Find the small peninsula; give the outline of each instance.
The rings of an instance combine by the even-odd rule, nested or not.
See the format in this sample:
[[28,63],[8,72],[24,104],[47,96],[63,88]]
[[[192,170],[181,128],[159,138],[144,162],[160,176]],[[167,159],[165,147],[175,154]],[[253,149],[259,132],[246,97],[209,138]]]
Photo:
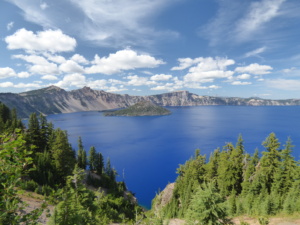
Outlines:
[[171,113],[170,111],[149,101],[141,101],[127,108],[111,112],[107,112],[103,115],[108,116],[151,116],[166,115],[170,115]]

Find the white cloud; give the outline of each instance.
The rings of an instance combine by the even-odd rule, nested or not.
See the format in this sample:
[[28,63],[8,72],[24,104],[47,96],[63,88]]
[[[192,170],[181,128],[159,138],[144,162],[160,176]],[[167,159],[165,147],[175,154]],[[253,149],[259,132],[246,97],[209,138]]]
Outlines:
[[265,52],[266,48],[267,47],[263,47],[256,49],[252,51],[246,53],[245,56],[246,58],[249,57],[257,56],[261,53]]
[[153,18],[164,9],[182,1],[179,0],[140,0],[104,1],[86,0],[82,1],[74,0],[65,1],[57,0],[51,0],[51,5],[59,5],[62,9],[55,7],[48,7],[43,0],[40,4],[35,1],[29,0],[14,0],[9,1],[20,8],[26,20],[39,25],[45,29],[58,27],[70,34],[78,36],[83,39],[91,41],[100,46],[123,48],[127,46],[151,47],[151,45],[155,40],[164,38],[167,40],[178,37],[178,33],[165,29],[157,30],[156,26],[152,26]]
[[242,73],[248,73],[258,75],[270,74],[270,70],[274,69],[270,66],[266,65],[260,65],[256,63],[243,67],[237,67],[235,70],[235,72]]
[[279,90],[295,91],[299,91],[300,84],[300,80],[284,79],[274,79],[272,80],[267,80],[265,81],[267,85],[268,86],[272,88],[281,89]]
[[14,25],[14,22],[12,21],[7,24],[7,29],[8,31],[12,29]]
[[57,80],[58,78],[56,76],[52,75],[45,75],[41,77],[41,79],[48,80]]
[[11,68],[9,67],[3,67],[5,68],[0,68],[0,79],[3,79],[11,77],[17,76],[16,72]]
[[83,55],[76,54],[72,56],[71,59],[71,60],[80,64],[89,64],[89,61],[82,56]]
[[258,30],[264,25],[276,17],[280,15],[279,11],[281,6],[286,0],[262,0],[260,1],[256,1],[251,3],[250,7],[248,12],[244,18],[238,22],[236,29],[236,33],[237,33],[239,39],[243,40],[247,39],[253,35]]
[[72,86],[75,87],[82,87],[86,85],[86,77],[81,74],[76,73],[74,74],[69,74],[65,76],[64,76],[63,80],[60,81],[55,84],[57,86],[63,88],[67,88]]
[[215,80],[213,79],[229,78],[233,75],[234,71],[227,71],[227,66],[233,65],[235,63],[234,60],[229,59],[225,58],[213,58],[210,57],[206,58],[198,58],[200,62],[197,65],[190,68],[188,74],[184,76],[184,81],[187,82],[198,82],[203,83],[208,82],[212,82]]
[[150,80],[157,81],[166,81],[172,78],[172,75],[161,74],[157,74],[152,76],[151,75]]
[[0,83],[0,87],[5,88],[10,87],[14,87],[14,84],[11,82],[2,82],[4,83]]
[[65,62],[66,62],[66,60],[63,56],[57,55],[45,54],[45,55],[47,58],[49,60],[56,63],[61,64]]
[[28,65],[29,71],[34,74],[39,74],[43,75],[52,74],[58,74],[59,72],[57,65],[46,60],[44,57],[36,55],[23,55],[19,54],[21,55],[14,55],[13,58],[21,59],[34,65]]
[[49,7],[47,3],[46,2],[42,2],[40,5],[40,8],[43,10],[47,9]]
[[20,78],[27,78],[31,76],[31,74],[27,72],[21,72],[16,75]]
[[23,49],[30,52],[35,51],[46,51],[54,53],[57,52],[63,52],[74,51],[76,44],[76,40],[68,35],[63,34],[61,30],[50,30],[40,31],[35,34],[31,31],[29,31],[23,28],[14,33],[14,34],[5,38],[5,42],[8,44],[7,48],[12,50],[15,49]]
[[93,62],[94,65],[88,68],[86,68],[86,73],[100,73],[109,75],[117,73],[119,73],[124,70],[130,70],[140,68],[153,68],[165,63],[161,60],[158,60],[151,56],[143,54],[139,55],[134,51],[129,49],[124,49],[126,50],[121,50],[109,55],[108,57],[104,57],[100,58],[97,54]]
[[247,74],[243,74],[239,75],[235,78],[240,79],[250,79],[251,77],[251,75]]
[[180,64],[178,67],[174,67],[170,69],[172,70],[183,70],[192,66],[193,65],[194,65],[202,61],[204,59],[201,57],[193,59],[189,58],[179,58],[178,60]]
[[238,81],[234,81],[230,84],[235,85],[249,85],[253,83],[250,82],[244,82]]
[[154,85],[157,83],[154,81],[149,81],[147,77],[140,77],[136,75],[131,75],[133,76],[127,76],[126,79],[128,79],[127,85],[137,86],[150,85]]
[[13,87],[16,88],[41,88],[44,86],[39,84],[40,83],[17,83],[19,84],[14,84]]
[[68,60],[59,66],[59,70],[65,73],[84,73],[84,71],[83,67],[82,67],[75,62],[71,60]]

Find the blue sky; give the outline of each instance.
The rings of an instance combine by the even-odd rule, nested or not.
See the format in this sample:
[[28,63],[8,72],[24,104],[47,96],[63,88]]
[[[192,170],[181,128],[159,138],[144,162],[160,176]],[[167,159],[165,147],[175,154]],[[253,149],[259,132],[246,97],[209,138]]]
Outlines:
[[180,90],[186,90],[199,95],[246,97],[257,97],[275,99],[300,98],[300,0],[114,0],[1,0],[0,5],[0,55],[0,92],[21,92],[56,85],[67,90],[71,90],[88,86],[94,89],[124,94],[139,95],[148,95]]

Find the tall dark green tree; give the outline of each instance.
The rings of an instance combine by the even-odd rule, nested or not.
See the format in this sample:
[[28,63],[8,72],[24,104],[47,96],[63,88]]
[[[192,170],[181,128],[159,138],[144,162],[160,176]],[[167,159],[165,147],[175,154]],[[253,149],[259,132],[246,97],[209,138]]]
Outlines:
[[51,147],[51,151],[53,159],[54,168],[55,168],[57,172],[56,173],[58,180],[62,183],[66,182],[66,177],[70,175],[72,172],[74,168],[75,164],[75,156],[70,144],[68,141],[67,133],[58,128],[54,132],[55,139]]
[[77,161],[79,168],[84,169],[86,169],[87,163],[87,159],[86,152],[83,146],[81,137],[79,137],[78,140],[78,152]]
[[262,184],[268,191],[270,194],[272,184],[274,180],[274,176],[276,171],[279,166],[281,158],[280,149],[279,151],[280,145],[280,144],[275,134],[276,133],[271,133],[266,139],[263,143],[264,148],[265,147],[266,151],[263,152],[263,155],[260,161],[259,175],[261,176],[263,182]]
[[90,171],[95,171],[96,169],[96,165],[97,155],[96,150],[94,146],[92,146],[89,151],[88,162],[89,167]]
[[101,176],[103,172],[104,168],[104,160],[103,155],[99,152],[97,153],[96,153],[95,168],[97,174]]

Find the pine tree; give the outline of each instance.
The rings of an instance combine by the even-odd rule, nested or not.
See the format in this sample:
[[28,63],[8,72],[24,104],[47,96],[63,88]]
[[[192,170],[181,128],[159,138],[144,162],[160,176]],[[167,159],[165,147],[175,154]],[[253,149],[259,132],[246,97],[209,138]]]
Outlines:
[[78,154],[77,161],[79,168],[84,169],[86,169],[87,163],[87,159],[86,152],[83,146],[81,137],[79,137],[78,140]]
[[51,151],[53,159],[54,168],[55,168],[57,172],[56,174],[59,182],[63,183],[66,181],[66,177],[71,174],[75,165],[75,158],[74,153],[68,141],[67,133],[59,128],[55,130],[54,134],[55,138],[51,148]]
[[89,155],[88,162],[90,171],[94,171],[96,170],[96,166],[97,156],[96,150],[94,146],[92,146],[89,151]]
[[262,182],[262,186],[263,186],[268,189],[269,194],[271,190],[271,186],[274,180],[274,176],[275,172],[279,166],[281,158],[281,155],[279,150],[280,146],[280,144],[274,133],[271,133],[266,139],[263,143],[263,145],[266,149],[260,161],[261,165],[259,173],[263,179]]
[[101,176],[104,170],[104,160],[102,155],[99,151],[99,153],[96,153],[95,168],[97,174]]
[[29,118],[28,123],[27,135],[26,140],[28,143],[29,144],[34,146],[35,148],[35,152],[43,152],[44,150],[42,146],[43,146],[42,138],[41,137],[40,124],[37,116],[36,113],[32,113]]
[[287,143],[286,141],[285,148],[280,152],[281,158],[281,162],[280,160],[279,165],[275,172],[274,176],[274,180],[272,188],[272,191],[281,195],[287,193],[291,187],[293,183],[296,169],[297,165],[295,160],[293,156],[291,155],[293,147],[292,142],[290,138],[288,138]]
[[[259,160],[259,156],[258,149],[256,149],[254,155],[248,160],[247,161],[245,165],[246,166],[245,171],[243,177],[242,187],[243,189],[242,193],[244,196],[248,194],[248,193],[251,188],[251,186],[255,176],[256,167],[258,164]],[[254,193],[252,194],[256,194],[258,193]]]
[[188,210],[186,217],[190,224],[198,224],[209,225],[213,224],[216,225],[220,225],[229,224],[230,221],[223,205],[225,199],[221,197],[217,190],[213,184],[203,184],[201,189],[200,187],[193,197]]

